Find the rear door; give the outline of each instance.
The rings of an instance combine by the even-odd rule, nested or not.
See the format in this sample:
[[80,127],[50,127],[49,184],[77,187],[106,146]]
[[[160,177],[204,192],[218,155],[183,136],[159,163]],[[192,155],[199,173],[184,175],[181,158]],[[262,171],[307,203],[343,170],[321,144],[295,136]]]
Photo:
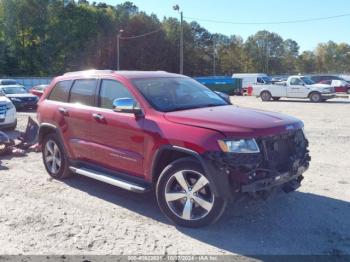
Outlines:
[[101,79],[99,86],[98,104],[100,108],[94,108],[92,114],[97,117],[91,122],[89,127],[91,144],[89,146],[94,155],[92,160],[98,165],[124,173],[130,174],[141,177],[144,176],[143,162],[144,156],[144,142],[145,138],[143,128],[144,118],[138,118],[132,113],[127,113],[115,112],[113,109],[113,100],[120,98],[132,98],[136,100],[127,87],[120,82],[114,79]]
[[94,122],[93,116],[94,110],[97,104],[96,91],[98,80],[96,79],[78,79],[74,81],[69,94],[69,103],[61,106],[58,110],[65,120],[65,139],[72,154],[74,159],[77,160],[88,161],[93,160],[95,155],[90,146],[91,142],[91,137],[92,131],[91,126]]

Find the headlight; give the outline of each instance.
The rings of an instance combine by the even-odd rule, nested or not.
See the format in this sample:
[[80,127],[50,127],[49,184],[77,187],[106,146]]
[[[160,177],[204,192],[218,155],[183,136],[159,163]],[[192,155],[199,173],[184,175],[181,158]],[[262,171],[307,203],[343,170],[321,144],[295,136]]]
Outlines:
[[219,140],[218,143],[222,151],[226,152],[239,153],[258,153],[261,151],[260,150],[255,140],[256,139],[238,139],[236,140]]
[[17,102],[21,102],[21,99],[17,98],[10,98],[11,101]]
[[9,110],[13,108],[14,108],[14,106],[12,102],[8,102],[6,105],[6,109]]

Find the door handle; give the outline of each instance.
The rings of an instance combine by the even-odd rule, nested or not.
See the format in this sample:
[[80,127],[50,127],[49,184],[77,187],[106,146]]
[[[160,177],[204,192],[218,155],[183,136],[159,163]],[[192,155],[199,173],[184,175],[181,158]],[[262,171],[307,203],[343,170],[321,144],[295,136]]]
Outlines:
[[63,115],[67,116],[69,112],[68,109],[60,107],[59,109],[58,107],[58,111]]
[[105,120],[105,119],[103,115],[94,113],[93,115],[92,113],[93,118],[99,121],[101,121]]

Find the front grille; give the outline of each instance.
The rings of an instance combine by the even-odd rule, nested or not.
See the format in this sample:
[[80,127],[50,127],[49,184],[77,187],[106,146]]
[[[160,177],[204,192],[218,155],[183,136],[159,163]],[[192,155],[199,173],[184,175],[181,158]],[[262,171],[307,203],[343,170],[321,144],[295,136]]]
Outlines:
[[1,104],[3,105],[0,105],[0,123],[4,122],[5,120],[6,113],[7,109],[5,104]]
[[2,114],[6,114],[7,109],[5,104],[0,104],[0,116]]
[[21,101],[26,102],[32,102],[36,101],[36,98],[34,97],[23,97],[19,98]]
[[274,136],[266,137],[259,140],[259,143],[264,152],[265,163],[265,167],[274,170],[278,172],[285,172],[293,170],[301,165],[308,151],[307,150],[308,143],[301,129],[298,130]]

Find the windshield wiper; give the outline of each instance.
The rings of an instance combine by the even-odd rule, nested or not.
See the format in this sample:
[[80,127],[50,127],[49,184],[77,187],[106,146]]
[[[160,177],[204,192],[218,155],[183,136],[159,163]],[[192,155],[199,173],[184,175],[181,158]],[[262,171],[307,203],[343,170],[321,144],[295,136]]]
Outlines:
[[170,109],[169,108],[169,112],[174,111],[188,110],[192,109],[203,108],[210,107],[223,106],[227,104],[218,104],[210,103],[208,104],[192,106],[182,106]]
[[211,107],[224,106],[228,104],[220,104],[208,103],[210,104],[199,105],[198,108],[202,108]]

